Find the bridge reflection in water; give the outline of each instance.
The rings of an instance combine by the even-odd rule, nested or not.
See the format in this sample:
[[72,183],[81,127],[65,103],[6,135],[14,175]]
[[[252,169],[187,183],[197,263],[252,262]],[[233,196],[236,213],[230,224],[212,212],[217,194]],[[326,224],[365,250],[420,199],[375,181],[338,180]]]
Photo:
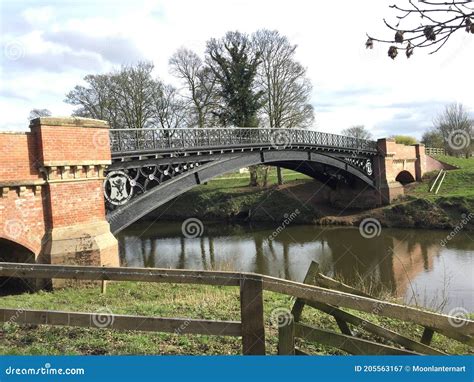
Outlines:
[[356,228],[320,228],[312,226],[289,226],[272,241],[267,240],[274,230],[260,227],[207,225],[203,236],[194,239],[186,238],[181,234],[181,223],[155,223],[151,225],[144,223],[135,225],[120,233],[119,238],[122,265],[127,266],[199,269],[232,270],[255,272],[302,282],[311,260],[318,261],[324,274],[338,277],[353,285],[357,285],[362,279],[376,292],[388,292],[408,303],[448,311],[452,308],[462,306],[474,312],[474,282],[471,265],[474,260],[474,244],[466,234],[460,232],[445,248],[439,244],[449,232],[438,231],[383,229],[381,235],[372,239],[364,239]]

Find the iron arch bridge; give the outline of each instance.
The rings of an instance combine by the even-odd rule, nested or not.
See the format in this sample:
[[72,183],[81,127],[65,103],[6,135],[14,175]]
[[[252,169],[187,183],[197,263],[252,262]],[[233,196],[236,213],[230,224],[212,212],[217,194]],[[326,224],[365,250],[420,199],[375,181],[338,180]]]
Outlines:
[[197,129],[110,129],[112,156],[112,164],[107,168],[104,184],[104,193],[106,200],[107,217],[113,233],[117,233],[148,213],[186,191],[219,175],[253,165],[266,164],[294,170],[322,181],[331,187],[342,181],[349,183],[358,179],[375,188],[375,175],[373,169],[373,159],[378,154],[376,142],[344,136],[314,131],[294,129],[238,128],[201,128]]

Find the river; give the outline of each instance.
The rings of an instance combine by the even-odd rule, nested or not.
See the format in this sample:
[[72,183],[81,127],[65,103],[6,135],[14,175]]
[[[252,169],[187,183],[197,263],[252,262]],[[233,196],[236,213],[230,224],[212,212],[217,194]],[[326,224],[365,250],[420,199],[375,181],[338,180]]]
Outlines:
[[[408,304],[426,307],[447,313],[458,308],[474,312],[474,232],[460,232],[442,246],[449,232],[412,229],[382,229],[379,236],[370,239],[362,237],[357,228],[321,227],[306,225],[290,225],[275,235],[274,227],[256,226],[239,226],[205,223],[202,236],[195,238],[184,237],[180,223],[173,222],[143,223],[133,225],[119,234],[121,266],[189,269],[230,270],[255,272],[301,282],[312,260],[318,262],[323,273],[340,279],[351,285],[360,285],[362,279],[366,289],[374,293],[389,294]],[[273,240],[267,240],[273,235]]]

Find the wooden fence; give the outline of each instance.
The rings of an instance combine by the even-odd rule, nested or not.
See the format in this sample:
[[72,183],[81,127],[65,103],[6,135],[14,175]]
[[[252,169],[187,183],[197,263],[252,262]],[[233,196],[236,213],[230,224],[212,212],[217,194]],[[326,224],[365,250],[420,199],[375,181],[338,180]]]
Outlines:
[[[107,328],[114,329],[165,332],[172,332],[180,334],[200,334],[242,337],[242,354],[265,355],[265,326],[263,308],[263,290],[294,296],[296,300],[292,313],[294,318],[289,325],[279,328],[279,354],[302,354],[294,345],[294,337],[301,337],[342,349],[347,352],[361,354],[412,354],[416,353],[437,354],[441,353],[428,346],[433,333],[437,332],[473,346],[474,321],[456,317],[456,326],[451,325],[453,317],[375,299],[334,280],[318,274],[316,285],[310,285],[314,280],[315,265],[311,266],[304,283],[297,282],[251,273],[212,271],[178,270],[150,268],[116,268],[13,263],[0,263],[0,277],[8,277],[42,279],[103,280],[190,284],[216,285],[240,288],[241,321],[206,320],[182,318],[167,318],[121,315],[113,315],[113,320]],[[14,321],[19,324],[56,325],[87,327],[97,327],[97,313],[70,312],[41,310],[23,310],[12,308],[0,310],[0,322]],[[375,314],[418,324],[426,328],[421,342],[414,341],[340,309],[345,308]],[[321,310],[335,317],[342,334],[331,332],[298,322],[305,305]],[[366,330],[403,347],[397,348],[354,337],[347,324],[362,326]]]
[[425,148],[425,154],[430,156],[445,155],[446,155],[446,151],[444,148],[426,147]]

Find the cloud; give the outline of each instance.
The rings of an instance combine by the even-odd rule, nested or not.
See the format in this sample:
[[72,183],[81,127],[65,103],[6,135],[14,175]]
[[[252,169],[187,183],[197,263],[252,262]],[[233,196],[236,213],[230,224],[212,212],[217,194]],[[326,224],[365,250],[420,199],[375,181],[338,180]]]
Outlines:
[[[95,1],[87,0],[72,3],[55,0],[2,1],[0,42],[3,56],[0,63],[2,114],[0,129],[23,123],[30,109],[45,106],[55,113],[69,112],[68,105],[63,103],[64,95],[88,73],[104,72],[120,65],[147,59],[155,63],[156,74],[168,81],[177,81],[169,75],[168,60],[172,53],[183,44],[203,55],[206,39],[223,36],[226,31],[238,29],[249,34],[260,28],[277,29],[297,45],[297,57],[306,68],[314,86],[312,102],[315,107],[317,126],[321,131],[336,132],[355,124],[363,124],[376,136],[409,133],[419,137],[446,103],[457,101],[474,111],[472,91],[466,82],[471,70],[474,41],[466,32],[453,36],[445,47],[433,56],[418,49],[409,61],[401,55],[394,61],[388,59],[385,46],[377,43],[373,50],[365,50],[366,31],[383,38],[389,33],[381,20],[393,14],[385,2],[342,0],[338,2],[314,2],[299,0],[235,0],[226,2],[224,6],[215,0],[186,1],[178,0]],[[24,49],[22,57],[15,60],[5,60],[4,46],[8,41],[19,41]],[[27,99],[19,99],[22,93]]]
[[111,62],[115,64],[121,64],[126,62],[131,63],[144,59],[144,57],[133,41],[123,36],[117,35],[96,36],[77,31],[66,31],[50,32],[43,33],[43,36],[46,41],[52,42],[68,48],[75,52],[85,52],[99,54],[103,60]]

